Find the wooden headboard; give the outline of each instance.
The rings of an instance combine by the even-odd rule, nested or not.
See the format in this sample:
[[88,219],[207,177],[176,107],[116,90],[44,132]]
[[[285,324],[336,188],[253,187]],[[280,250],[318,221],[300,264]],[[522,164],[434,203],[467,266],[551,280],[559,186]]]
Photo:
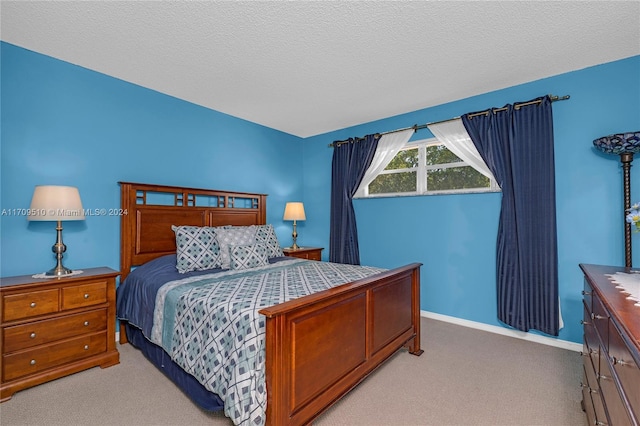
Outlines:
[[120,278],[122,283],[133,267],[137,266],[156,258],[176,251],[175,235],[171,228],[172,225],[215,226],[230,225],[241,226],[266,224],[266,194],[223,191],[126,182],[119,182],[121,189],[121,243]]

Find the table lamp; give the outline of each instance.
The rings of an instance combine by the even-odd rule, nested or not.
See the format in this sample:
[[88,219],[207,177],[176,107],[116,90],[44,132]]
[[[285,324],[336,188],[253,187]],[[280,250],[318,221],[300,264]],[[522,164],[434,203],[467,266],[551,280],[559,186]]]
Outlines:
[[57,221],[57,236],[56,243],[52,246],[52,250],[56,255],[57,263],[54,268],[45,273],[49,276],[56,276],[61,277],[72,273],[73,271],[63,266],[62,262],[63,254],[66,250],[62,237],[62,221],[71,221],[84,220],[85,217],[78,189],[74,187],[67,186],[63,186],[41,185],[43,186],[36,186],[33,195],[30,208],[29,221]]
[[619,155],[623,171],[623,187],[624,197],[623,220],[625,228],[625,267],[632,267],[631,234],[631,224],[626,222],[625,217],[631,205],[630,198],[630,170],[634,153],[640,152],[640,131],[633,132],[619,133],[595,139],[593,142],[594,146],[599,150],[605,153]]
[[285,208],[283,220],[293,220],[293,230],[292,235],[293,243],[291,249],[295,250],[300,249],[296,242],[297,238],[297,234],[296,223],[299,220],[306,220],[306,218],[303,203],[301,202],[287,202]]

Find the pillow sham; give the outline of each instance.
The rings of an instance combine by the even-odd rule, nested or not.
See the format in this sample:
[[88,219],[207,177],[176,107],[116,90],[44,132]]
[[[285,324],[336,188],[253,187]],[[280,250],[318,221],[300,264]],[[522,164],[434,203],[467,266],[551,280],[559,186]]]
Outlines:
[[232,246],[229,248],[230,256],[230,269],[235,270],[255,268],[255,267],[269,265],[268,256],[268,248],[262,243],[255,243],[255,244]]
[[188,226],[179,226],[171,225],[176,237],[176,269],[181,273],[193,271],[212,269],[220,267],[220,247],[216,238],[216,234],[213,228],[208,227]]
[[247,245],[256,243],[256,225],[247,226],[226,228],[215,228],[215,235],[220,248],[220,264],[223,269],[230,269],[230,252],[229,248],[235,246]]
[[256,242],[261,242],[265,244],[267,250],[267,254],[268,258],[279,257],[285,256],[284,255],[279,243],[272,224],[268,224],[266,225],[256,225]]

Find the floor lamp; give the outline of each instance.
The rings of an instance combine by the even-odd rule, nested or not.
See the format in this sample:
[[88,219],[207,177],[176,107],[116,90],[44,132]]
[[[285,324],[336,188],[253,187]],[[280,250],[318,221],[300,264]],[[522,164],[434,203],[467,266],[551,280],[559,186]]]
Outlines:
[[636,132],[618,133],[596,139],[593,142],[594,146],[601,151],[608,154],[615,154],[620,156],[623,172],[623,188],[624,198],[623,219],[625,238],[625,266],[631,268],[632,264],[631,229],[631,224],[626,222],[625,217],[631,206],[630,196],[631,192],[630,183],[630,169],[634,154],[640,152],[640,132]]

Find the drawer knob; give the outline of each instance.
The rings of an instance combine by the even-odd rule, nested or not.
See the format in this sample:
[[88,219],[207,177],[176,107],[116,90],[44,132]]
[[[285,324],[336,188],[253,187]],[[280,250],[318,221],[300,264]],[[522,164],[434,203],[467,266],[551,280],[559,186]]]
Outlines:
[[582,295],[591,295],[592,293],[588,291],[582,290]]
[[31,308],[35,308],[36,306],[36,302],[31,302],[30,305]]
[[620,365],[623,366],[631,365],[632,364],[621,359],[618,359],[614,357],[614,364]]
[[30,362],[30,365],[34,365],[36,364],[36,360],[34,359],[33,358]]
[[85,345],[84,348],[84,350],[88,350],[89,349],[89,345]]
[[84,294],[84,299],[88,299],[89,298],[89,294],[84,293],[86,294]]
[[84,321],[83,325],[86,326],[90,325],[89,324],[89,321]]
[[34,339],[36,337],[36,333],[34,332],[32,332],[29,337],[32,339]]

